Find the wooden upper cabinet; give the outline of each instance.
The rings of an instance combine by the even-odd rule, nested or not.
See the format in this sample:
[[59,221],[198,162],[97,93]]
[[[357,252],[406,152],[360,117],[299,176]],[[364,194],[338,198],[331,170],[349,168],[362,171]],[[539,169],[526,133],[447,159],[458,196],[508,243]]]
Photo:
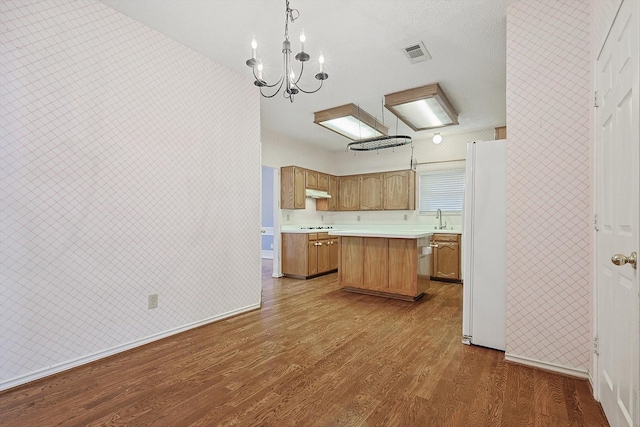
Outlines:
[[404,171],[384,172],[383,203],[385,210],[415,210],[415,171],[409,170]]
[[329,176],[329,187],[328,192],[331,197],[330,199],[324,199],[328,201],[328,210],[333,211],[338,211],[339,191],[338,177],[334,176]]
[[281,167],[281,209],[305,209],[306,200],[305,189],[305,182],[306,178],[304,169],[293,166]]
[[327,191],[331,197],[328,199],[316,199],[316,210],[321,211],[338,211],[338,177],[330,175],[319,174],[319,188],[322,181],[322,175],[327,176],[327,189],[325,190],[320,189],[323,191]]
[[305,188],[309,189],[313,189],[317,190],[318,188],[318,172],[309,170],[306,170],[305,173],[306,177],[305,182]]
[[329,175],[322,173],[318,173],[317,176],[318,176],[317,183],[317,189],[321,191],[327,191],[328,193],[329,187]]
[[383,188],[384,174],[368,174],[361,176],[360,199],[360,210],[383,210]]
[[354,175],[352,176],[343,176],[339,177],[339,193],[338,202],[340,211],[356,211],[360,209],[360,175]]

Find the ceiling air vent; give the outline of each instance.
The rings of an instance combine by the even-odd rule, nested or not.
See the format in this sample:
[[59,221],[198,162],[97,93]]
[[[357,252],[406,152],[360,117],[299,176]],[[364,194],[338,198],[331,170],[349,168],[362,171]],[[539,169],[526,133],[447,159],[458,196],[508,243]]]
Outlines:
[[426,48],[423,42],[418,43],[404,48],[403,51],[404,53],[412,64],[425,61],[431,59],[431,57]]

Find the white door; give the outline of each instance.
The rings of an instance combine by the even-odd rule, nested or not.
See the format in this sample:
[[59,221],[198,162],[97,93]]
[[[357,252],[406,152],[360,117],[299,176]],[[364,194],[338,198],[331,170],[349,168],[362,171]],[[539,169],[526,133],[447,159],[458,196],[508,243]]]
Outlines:
[[639,251],[640,242],[638,231],[640,225],[639,150],[640,144],[639,127],[639,75],[638,60],[639,52],[640,0],[624,0],[597,62],[596,74],[598,95],[596,142],[596,204],[598,216],[596,242],[596,316],[599,351],[597,362],[597,394],[612,427],[639,425],[638,390],[640,379],[640,344],[638,271],[629,263],[617,266],[612,261],[612,256],[619,254],[627,256]]

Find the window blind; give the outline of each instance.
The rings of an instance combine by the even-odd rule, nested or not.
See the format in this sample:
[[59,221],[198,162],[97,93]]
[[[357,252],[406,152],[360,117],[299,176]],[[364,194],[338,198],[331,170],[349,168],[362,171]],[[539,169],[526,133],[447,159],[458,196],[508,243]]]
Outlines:
[[465,168],[454,169],[424,172],[420,173],[419,178],[419,213],[435,212],[438,209],[450,212],[462,212],[465,184]]

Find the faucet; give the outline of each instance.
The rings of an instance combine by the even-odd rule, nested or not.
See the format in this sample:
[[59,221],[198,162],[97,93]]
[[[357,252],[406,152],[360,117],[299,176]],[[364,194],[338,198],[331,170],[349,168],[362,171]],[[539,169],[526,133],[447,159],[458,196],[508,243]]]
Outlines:
[[442,213],[441,209],[437,209],[436,214],[436,219],[439,219],[439,222],[438,229],[441,229],[446,228],[446,220],[444,227],[442,224]]

